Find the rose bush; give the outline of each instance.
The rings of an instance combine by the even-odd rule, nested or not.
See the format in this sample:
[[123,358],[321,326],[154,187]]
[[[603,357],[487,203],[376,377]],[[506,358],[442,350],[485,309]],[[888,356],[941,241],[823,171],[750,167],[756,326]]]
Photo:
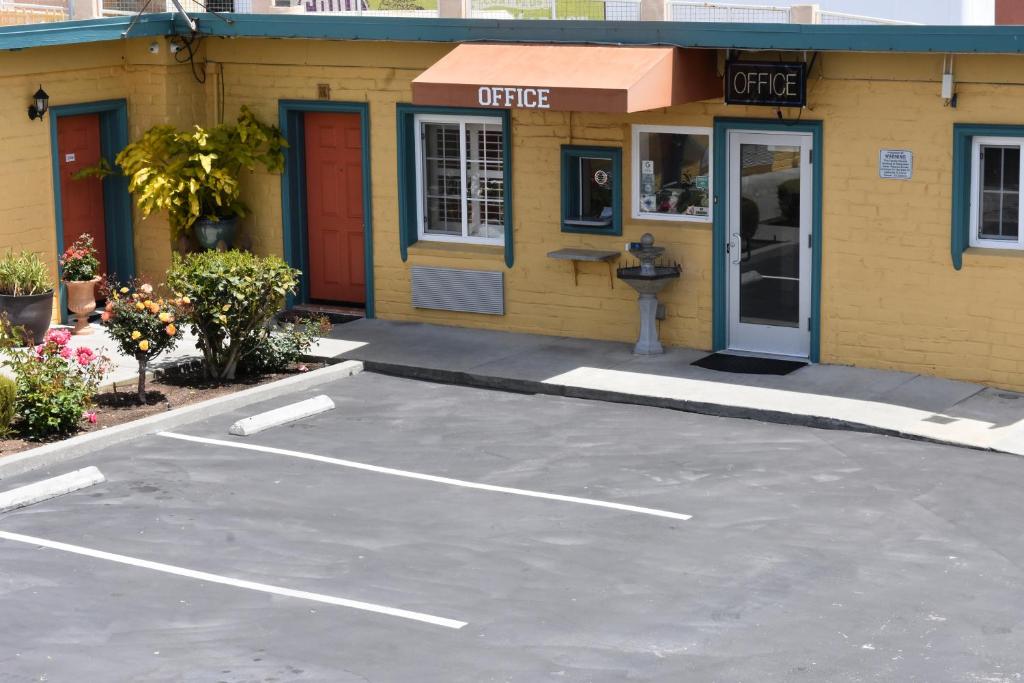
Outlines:
[[109,288],[106,307],[101,316],[102,323],[125,355],[135,358],[138,363],[138,402],[143,405],[146,401],[146,374],[149,362],[165,351],[173,348],[183,334],[177,323],[179,309],[189,303],[189,299],[154,297],[154,287],[147,283],[131,283]]
[[33,348],[9,349],[4,363],[13,369],[17,387],[16,410],[20,420],[20,431],[30,439],[40,439],[56,435],[63,435],[75,431],[91,406],[107,367],[107,361],[88,347],[70,347],[70,330],[57,328],[48,332],[43,343]]

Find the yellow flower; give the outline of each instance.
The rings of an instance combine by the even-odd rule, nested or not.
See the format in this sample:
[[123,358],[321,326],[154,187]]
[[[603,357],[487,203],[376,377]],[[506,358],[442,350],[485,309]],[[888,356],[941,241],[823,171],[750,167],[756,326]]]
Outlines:
[[165,330],[168,335],[172,337],[176,334],[177,330],[176,326],[173,323],[166,326]]
[[190,298],[186,296],[187,297],[182,297],[181,302],[183,304],[187,305],[191,303],[191,302]]
[[144,303],[140,302],[136,302],[136,308],[139,310],[145,310],[146,307]]
[[170,313],[166,312],[161,312],[159,315],[159,320],[164,323],[168,323],[172,321],[173,318]]
[[127,287],[123,287],[119,289],[120,293],[128,293],[129,289]]
[[149,341],[144,339],[140,342],[139,343],[139,349],[143,351],[148,351],[149,347],[150,346]]
[[131,333],[131,336],[132,340],[136,340],[140,338],[142,336],[140,332],[136,330]]
[[230,309],[230,305],[228,304],[227,304],[222,307],[222,311],[225,312],[226,312]]

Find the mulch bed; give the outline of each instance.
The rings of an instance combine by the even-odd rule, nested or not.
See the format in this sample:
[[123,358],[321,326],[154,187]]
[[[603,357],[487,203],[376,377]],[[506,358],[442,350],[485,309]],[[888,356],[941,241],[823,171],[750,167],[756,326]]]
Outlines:
[[[191,366],[182,370],[163,373],[147,382],[147,400],[145,406],[137,403],[136,382],[117,384],[112,390],[103,392],[97,395],[93,409],[98,417],[94,425],[83,419],[81,429],[72,436],[93,432],[199,402],[222,396],[301,373],[298,368],[286,372],[241,378],[230,384],[215,383],[206,378],[199,367]],[[69,437],[56,438],[42,441],[30,441],[16,437],[0,439],[0,458],[47,443],[57,442]],[[322,367],[324,363],[306,363],[301,366],[310,371]]]

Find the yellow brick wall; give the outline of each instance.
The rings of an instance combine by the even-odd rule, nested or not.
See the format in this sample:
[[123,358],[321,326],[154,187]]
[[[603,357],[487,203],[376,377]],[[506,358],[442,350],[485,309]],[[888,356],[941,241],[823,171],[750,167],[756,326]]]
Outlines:
[[[50,107],[113,99],[127,99],[130,134],[132,140],[153,124],[168,122],[184,125],[202,121],[204,91],[195,82],[187,66],[174,64],[165,39],[140,39],[108,43],[44,48],[0,53],[0,150],[0,188],[0,252],[26,250],[38,252],[48,263],[55,278],[57,270],[57,248],[51,156],[50,117],[30,122],[25,112],[32,95],[41,84],[50,97]],[[170,258],[170,242],[165,219],[157,217],[141,222],[136,215],[134,238],[138,272],[161,281]],[[151,54],[147,48],[155,41],[161,49],[157,55]],[[55,304],[54,318],[60,317]]]
[[[0,54],[0,86],[7,94],[0,139],[8,153],[0,163],[0,179],[8,190],[0,198],[0,238],[5,246],[36,249],[55,257],[48,128],[24,117],[28,97],[42,81],[56,104],[128,96],[132,136],[160,121],[184,125],[230,119],[246,104],[265,120],[277,122],[279,99],[315,100],[318,83],[329,84],[333,100],[370,103],[376,300],[378,317],[632,342],[637,324],[635,294],[619,282],[611,289],[604,264],[581,264],[579,283],[574,286],[570,264],[547,259],[546,252],[571,245],[616,250],[648,230],[683,266],[683,278],[663,292],[668,316],[660,325],[666,343],[708,349],[712,341],[711,225],[632,220],[630,125],[638,123],[711,127],[715,116],[774,118],[773,110],[700,103],[626,116],[513,111],[512,122],[516,266],[506,270],[500,248],[418,242],[403,264],[398,247],[395,104],[411,100],[410,80],[452,48],[448,45],[242,39],[207,42],[207,83],[197,84],[187,66],[175,65],[165,49],[155,57],[145,50],[150,40]],[[956,57],[959,108],[944,107],[938,93],[942,56],[822,54],[812,77],[806,119],[824,120],[823,270],[821,359],[825,362],[905,370],[1024,389],[1024,254],[970,249],[961,271],[953,271],[949,256],[952,123],[1024,123],[1024,57],[967,55]],[[623,237],[562,234],[558,229],[560,146],[565,144],[622,146],[625,171]],[[418,310],[410,306],[409,266],[416,264],[505,271],[507,315],[500,317]],[[280,177],[258,172],[244,179],[244,197],[255,211],[243,224],[259,253],[282,253]],[[164,220],[154,217],[135,226],[139,270],[160,276],[171,254]],[[912,149],[915,175],[911,181],[879,180],[876,167],[880,148]]]
[[[634,341],[638,319],[634,292],[618,282],[612,290],[604,264],[581,264],[578,285],[574,285],[570,264],[545,257],[553,249],[576,246],[618,250],[648,230],[683,266],[683,278],[662,293],[668,316],[660,328],[665,343],[707,349],[712,342],[711,225],[635,220],[630,217],[630,124],[639,123],[711,127],[715,116],[774,118],[774,110],[700,103],[626,116],[515,111],[512,116],[515,266],[506,270],[500,248],[419,242],[411,247],[407,264],[400,260],[397,227],[395,103],[411,101],[410,80],[450,48],[444,45],[238,40],[211,44],[209,57],[224,65],[225,110],[229,118],[245,103],[266,119],[276,119],[278,99],[315,99],[317,83],[329,83],[334,101],[369,102],[371,111],[373,208],[377,316],[385,318],[621,341]],[[952,123],[1023,123],[1022,57],[957,57],[959,108],[945,108],[939,96],[942,56],[824,54],[819,57],[804,118],[824,121],[823,273],[821,357],[823,362],[912,371],[1024,389],[1024,311],[1024,255],[971,250],[960,272],[952,270],[949,253]],[[622,146],[625,171],[623,237],[563,234],[559,230],[559,152],[562,144]],[[506,315],[499,317],[413,309],[410,303],[409,265],[425,265],[500,270],[506,273]],[[260,250],[281,253],[280,179],[259,173],[245,193],[257,214],[246,223]],[[882,147],[913,150],[915,167],[912,181],[880,181],[876,168]]]

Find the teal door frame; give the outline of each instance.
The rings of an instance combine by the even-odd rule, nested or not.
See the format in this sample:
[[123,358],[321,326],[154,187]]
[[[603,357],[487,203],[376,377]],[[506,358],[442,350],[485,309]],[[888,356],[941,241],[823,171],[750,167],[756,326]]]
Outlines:
[[820,362],[820,337],[822,217],[822,192],[823,168],[822,121],[798,121],[733,118],[715,118],[714,125],[713,268],[713,331],[712,346],[715,351],[726,349],[728,342],[728,292],[727,285],[728,269],[726,248],[728,237],[728,133],[735,130],[804,133],[812,133],[812,251],[810,343],[809,361]]
[[[49,108],[50,136],[57,253],[58,258],[68,245],[64,244],[63,227],[62,196],[60,182],[60,163],[58,145],[58,122],[61,117],[98,113],[100,120],[100,135],[101,155],[114,169],[116,155],[128,144],[129,138],[127,107],[127,99],[117,99],[75,104],[53,106]],[[135,276],[135,264],[132,219],[131,197],[128,188],[128,179],[120,173],[112,173],[103,179],[105,231],[109,274],[121,281],[132,280]],[[66,293],[64,286],[60,284],[60,318],[62,322],[67,322]]]
[[306,183],[303,115],[307,112],[355,113],[360,116],[362,155],[362,196],[364,216],[365,302],[365,314],[367,318],[374,318],[373,246],[369,104],[365,103],[293,100],[279,100],[279,125],[290,146],[286,150],[285,168],[282,177],[282,189],[283,245],[285,262],[303,271],[297,295],[289,297],[289,304],[309,302],[308,263],[308,248],[306,228]]

